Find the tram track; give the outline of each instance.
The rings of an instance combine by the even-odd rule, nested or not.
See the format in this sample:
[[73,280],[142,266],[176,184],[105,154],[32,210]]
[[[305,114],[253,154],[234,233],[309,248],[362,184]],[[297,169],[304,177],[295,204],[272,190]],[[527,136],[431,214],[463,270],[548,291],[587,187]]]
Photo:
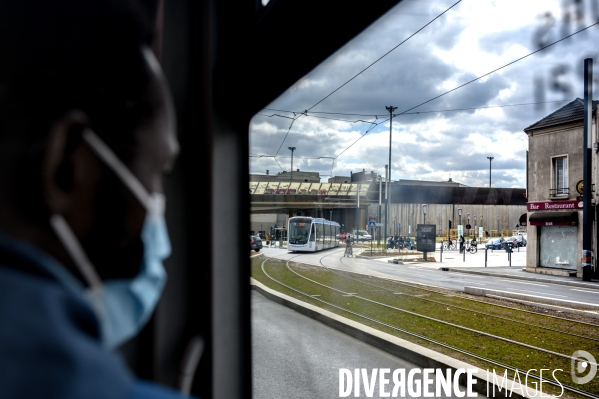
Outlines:
[[[537,315],[583,325],[598,327],[599,325],[595,323],[591,323],[543,313],[522,309],[517,307],[502,305],[477,299],[461,296],[462,299],[472,302],[479,303],[491,306],[503,308],[515,311]],[[392,279],[384,278],[394,283],[415,289],[437,294],[443,294],[443,292],[425,287],[431,287],[420,283],[407,282],[407,281],[394,278]],[[336,269],[328,267],[321,260],[334,254],[327,254],[319,259],[320,265],[331,272],[350,279],[354,278],[346,276],[342,273],[356,273],[351,271],[340,271]],[[548,330],[588,339],[594,340],[599,342],[599,339],[570,333],[565,331],[548,329]],[[456,308],[471,311],[471,309],[463,308],[443,302],[435,302],[437,303]],[[371,285],[373,284],[356,279],[355,280],[362,283]],[[344,264],[344,257],[339,257],[340,263]],[[498,317],[498,316],[486,313],[483,313],[491,317]],[[544,328],[541,326],[531,324],[529,325]],[[388,288],[377,286],[382,289],[386,289]],[[415,298],[420,298],[414,295],[410,295]],[[478,312],[476,313],[483,314],[482,312]],[[403,294],[409,296],[409,294]]]
[[[397,307],[392,305],[361,296],[354,292],[345,291],[304,276],[293,269],[289,262],[296,262],[303,255],[298,255],[287,260],[285,265],[288,271],[300,278],[308,281],[326,291],[335,293],[368,303],[374,306],[382,307],[414,317],[421,318],[434,323],[441,323],[447,327],[454,328],[491,339],[496,339],[511,345],[516,345],[531,350],[541,352],[567,361],[580,360],[564,354],[489,333],[442,320]],[[271,280],[301,295],[348,313],[360,318],[408,335],[462,354],[514,372],[525,373],[526,371],[517,368],[447,343],[397,326],[374,317],[352,310],[340,305],[315,296],[314,292],[310,293],[300,290],[282,282],[270,275],[265,268],[267,260],[262,263],[262,272]],[[358,280],[332,270],[324,265],[323,259],[336,254],[332,253],[319,258],[320,265],[328,271],[360,284],[370,285],[372,287],[389,292],[394,291],[389,288]],[[567,391],[590,398],[599,398],[593,394],[576,388],[562,384]],[[409,295],[414,299],[446,306],[451,306],[455,308],[473,312],[471,309],[462,308],[449,304]],[[577,338],[598,341],[593,338],[574,334]],[[542,329],[546,327],[525,323],[521,324]],[[544,380],[542,382],[559,387],[557,383],[551,381]],[[553,332],[560,333],[571,333],[553,329],[547,329]],[[498,317],[505,322],[510,319]],[[529,376],[540,379],[529,372]],[[489,318],[497,316],[489,314]]]
[[[395,294],[399,294],[413,298],[415,300],[450,307],[456,309],[473,313],[476,315],[482,315],[496,319],[518,324],[554,332],[580,338],[599,342],[599,338],[591,337],[560,330],[518,320],[511,319],[497,315],[476,310],[470,309],[455,305],[426,298],[416,295],[405,293],[404,292],[400,293],[395,290],[374,284],[351,277],[326,266],[322,262],[323,256],[319,261],[324,268],[335,274],[345,278]],[[408,286],[412,288],[424,290],[438,294],[441,294],[441,292],[433,290],[422,288],[407,284],[398,282],[399,283]],[[512,307],[506,307],[511,310],[522,311],[524,310]],[[488,305],[491,303],[474,300],[476,302],[483,303]],[[539,313],[534,313],[543,316],[554,317],[551,315],[543,315]],[[562,318],[560,319],[572,322],[573,320]],[[341,263],[343,263],[343,258],[340,258]],[[471,300],[472,299],[461,297],[467,300]],[[580,322],[580,323],[589,324],[591,323]]]

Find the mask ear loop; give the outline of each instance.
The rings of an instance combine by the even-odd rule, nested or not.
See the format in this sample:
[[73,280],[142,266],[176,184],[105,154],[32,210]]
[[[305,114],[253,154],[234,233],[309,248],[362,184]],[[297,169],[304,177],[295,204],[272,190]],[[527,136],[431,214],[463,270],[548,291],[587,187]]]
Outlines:
[[93,291],[102,289],[102,282],[99,276],[73,232],[62,215],[56,214],[50,215],[50,224],[54,230],[59,239],[88,284]]
[[152,203],[151,196],[139,180],[114,153],[97,134],[88,128],[83,131],[82,136],[85,141],[89,144],[93,152],[109,166],[114,173],[118,175],[125,185],[130,189],[133,194],[147,211],[150,211],[152,207]]

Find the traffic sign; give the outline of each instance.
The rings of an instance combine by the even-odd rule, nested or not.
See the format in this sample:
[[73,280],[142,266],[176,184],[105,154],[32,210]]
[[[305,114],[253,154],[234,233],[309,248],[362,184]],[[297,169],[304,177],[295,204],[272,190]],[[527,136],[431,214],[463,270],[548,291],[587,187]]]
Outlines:
[[369,220],[368,227],[369,228],[375,228],[376,226],[376,222],[372,220],[370,222]]
[[470,230],[472,226],[469,224],[468,224],[464,227],[469,230],[469,228]]

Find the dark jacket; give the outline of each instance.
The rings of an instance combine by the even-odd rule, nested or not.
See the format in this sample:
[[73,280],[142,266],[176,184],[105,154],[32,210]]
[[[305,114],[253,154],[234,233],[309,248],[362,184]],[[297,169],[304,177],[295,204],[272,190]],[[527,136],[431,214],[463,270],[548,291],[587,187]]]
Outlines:
[[1,236],[0,241],[0,319],[3,326],[0,331],[0,386],[2,398],[116,399],[139,399],[143,398],[162,399],[173,399],[183,397],[176,391],[147,382],[136,380],[119,354],[104,348],[99,340],[99,326],[94,312],[83,295],[83,288],[56,260],[30,244]]

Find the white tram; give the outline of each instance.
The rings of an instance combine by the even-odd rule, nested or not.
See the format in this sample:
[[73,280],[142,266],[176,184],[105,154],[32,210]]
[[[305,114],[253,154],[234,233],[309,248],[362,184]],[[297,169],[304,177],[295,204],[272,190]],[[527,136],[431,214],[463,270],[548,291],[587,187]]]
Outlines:
[[305,251],[312,252],[340,246],[338,237],[340,232],[340,225],[336,222],[320,218],[298,216],[289,218],[287,231],[288,235],[288,250],[292,252],[297,251]]

